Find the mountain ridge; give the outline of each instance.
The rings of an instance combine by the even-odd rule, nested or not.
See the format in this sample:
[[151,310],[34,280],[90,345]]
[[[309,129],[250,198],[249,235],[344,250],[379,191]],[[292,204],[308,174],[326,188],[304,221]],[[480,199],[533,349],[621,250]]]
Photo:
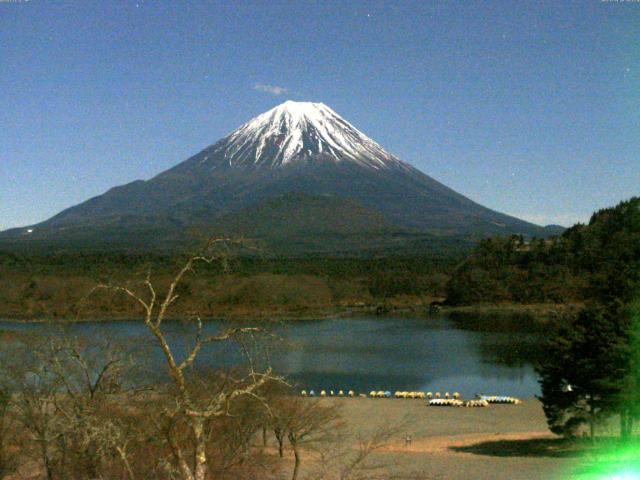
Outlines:
[[[359,205],[371,214],[351,219],[366,230],[360,220],[379,215],[391,229],[440,237],[462,237],[473,239],[500,234],[518,234],[543,237],[549,233],[545,228],[484,207],[453,190],[391,154],[324,104],[288,101],[250,120],[205,149],[148,180],[139,180],[113,188],[103,194],[64,210],[40,224],[0,233],[0,243],[29,242],[31,238],[45,238],[63,245],[71,240],[65,231],[85,228],[83,235],[89,237],[93,227],[100,236],[116,218],[123,235],[129,230],[139,232],[142,226],[154,224],[168,229],[166,237],[177,239],[180,232],[198,227],[204,230],[221,222],[225,224],[232,215],[246,215],[247,209],[260,210],[260,206],[279,196],[295,193],[320,198],[336,198]],[[312,222],[314,213],[319,211],[316,205],[308,211]]]

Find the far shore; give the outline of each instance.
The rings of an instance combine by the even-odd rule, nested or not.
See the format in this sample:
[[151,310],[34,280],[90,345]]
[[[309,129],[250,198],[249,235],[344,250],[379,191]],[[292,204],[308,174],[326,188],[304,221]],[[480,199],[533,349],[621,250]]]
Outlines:
[[[309,321],[339,318],[382,316],[417,318],[452,317],[463,322],[467,320],[489,322],[493,319],[506,320],[516,320],[522,323],[555,323],[574,314],[581,308],[581,304],[517,304],[513,303],[454,306],[443,305],[435,308],[421,301],[412,304],[404,300],[385,303],[367,304],[360,303],[353,305],[287,309],[283,306],[265,307],[249,307],[221,308],[216,312],[207,312],[202,316],[203,320],[250,322],[281,321]],[[0,308],[0,320],[23,323],[120,321],[141,318],[135,311],[124,313],[85,311],[73,316],[17,315],[13,312],[3,313]],[[168,321],[183,320],[182,315],[167,316]]]

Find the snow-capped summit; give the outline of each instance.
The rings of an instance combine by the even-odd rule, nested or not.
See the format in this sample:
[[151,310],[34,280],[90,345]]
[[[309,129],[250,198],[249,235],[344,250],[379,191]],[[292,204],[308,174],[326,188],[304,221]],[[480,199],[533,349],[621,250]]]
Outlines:
[[262,166],[279,167],[295,163],[299,161],[328,160],[335,162],[349,161],[375,169],[386,168],[392,165],[399,166],[405,164],[387,152],[379,145],[362,133],[327,106],[321,103],[287,101],[258,116],[241,126],[219,142],[212,149],[212,156],[222,155],[229,166]]
[[146,181],[139,180],[115,188],[61,212],[48,220],[27,229],[0,233],[0,248],[3,238],[20,243],[45,241],[64,246],[110,244],[126,246],[152,244],[162,248],[172,248],[182,242],[186,232],[192,230],[212,234],[239,235],[262,239],[284,254],[292,254],[292,249],[304,252],[341,253],[406,248],[410,251],[448,236],[475,238],[491,235],[515,233],[542,237],[547,233],[543,228],[481,206],[390,154],[323,103],[287,101],[250,120],[225,137],[182,162]]

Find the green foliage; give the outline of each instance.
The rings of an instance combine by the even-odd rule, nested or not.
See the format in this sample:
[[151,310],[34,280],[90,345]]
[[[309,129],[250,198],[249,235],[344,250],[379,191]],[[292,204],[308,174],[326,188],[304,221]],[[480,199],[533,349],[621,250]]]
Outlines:
[[542,240],[534,239],[528,242],[518,235],[509,237],[499,237],[483,240],[461,264],[455,269],[447,286],[447,298],[450,303],[458,305],[468,304],[509,302],[526,303],[559,303],[579,299],[584,285],[584,279],[572,265],[562,261],[565,246],[562,240]]
[[461,264],[456,267],[447,286],[447,298],[450,303],[459,305],[481,303],[515,302],[526,303],[585,301],[591,299],[607,304],[616,301],[627,303],[631,301],[640,278],[638,263],[640,256],[640,198],[636,197],[612,207],[595,212],[588,225],[579,224],[565,231],[560,237],[527,241],[522,236],[499,237],[482,240]]
[[542,394],[540,398],[551,430],[555,433],[565,435],[573,435],[581,424],[589,424],[592,437],[596,423],[616,411],[616,400],[624,390],[628,363],[624,347],[627,340],[625,328],[616,315],[600,306],[594,304],[582,311],[570,325],[562,328],[550,340],[547,346],[546,353],[537,369],[539,375]]
[[582,423],[589,422],[593,436],[594,425],[600,418],[616,414],[620,415],[621,437],[630,437],[634,419],[640,416],[640,307],[637,296],[640,292],[640,198],[634,198],[613,208],[602,210],[593,215],[587,227],[579,225],[567,231],[560,240],[565,252],[559,260],[578,269],[588,278],[583,293],[590,303],[570,326],[560,330],[550,341],[546,359],[538,367],[542,392],[541,398],[550,428],[557,433],[570,434]]
[[615,302],[630,303],[637,293],[637,287],[640,283],[640,198],[637,197],[611,208],[600,210],[593,215],[588,226],[570,232],[574,242],[581,247],[576,259],[582,268],[590,273],[588,296],[604,304]]

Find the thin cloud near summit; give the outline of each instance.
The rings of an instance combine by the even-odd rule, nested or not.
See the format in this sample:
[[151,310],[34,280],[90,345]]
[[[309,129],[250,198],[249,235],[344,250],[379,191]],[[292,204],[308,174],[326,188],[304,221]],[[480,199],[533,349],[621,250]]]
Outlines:
[[256,83],[253,87],[253,89],[259,91],[267,93],[278,96],[284,94],[288,92],[288,88],[268,84]]

